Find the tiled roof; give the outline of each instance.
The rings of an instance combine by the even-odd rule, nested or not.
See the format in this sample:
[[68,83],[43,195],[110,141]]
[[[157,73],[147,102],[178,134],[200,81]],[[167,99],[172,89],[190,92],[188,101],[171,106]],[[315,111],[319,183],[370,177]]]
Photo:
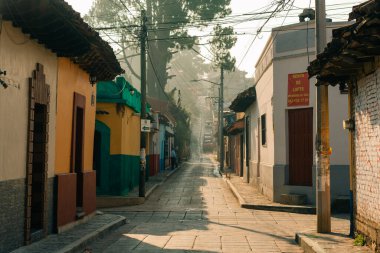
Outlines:
[[237,112],[244,112],[256,99],[256,92],[255,87],[251,87],[246,90],[238,94],[236,98],[233,101],[229,108],[234,111]]
[[69,4],[62,0],[6,0],[0,2],[0,12],[4,20],[12,21],[13,25],[22,29],[23,33],[28,34],[46,47],[54,52],[59,56],[69,58],[92,76],[96,76],[98,81],[107,80],[112,80],[115,76],[124,72],[121,68],[111,47],[100,37],[98,33],[94,30],[81,18],[79,13],[75,12]]
[[380,0],[371,0],[354,7],[349,19],[357,19],[354,24],[333,30],[333,38],[322,53],[317,55],[317,59],[311,62],[308,68],[309,77],[316,76],[318,81],[317,85],[319,85],[327,83],[331,85],[343,84],[347,81],[360,74],[363,70],[365,63],[374,62],[374,57],[380,55]]

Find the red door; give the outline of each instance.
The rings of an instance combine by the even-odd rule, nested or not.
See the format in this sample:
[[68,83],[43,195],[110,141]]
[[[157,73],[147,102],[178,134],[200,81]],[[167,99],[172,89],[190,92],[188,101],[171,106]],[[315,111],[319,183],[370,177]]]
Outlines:
[[304,109],[299,109],[289,110],[288,113],[289,145],[289,181],[290,185],[312,186],[312,177],[313,155],[313,108],[306,108]]

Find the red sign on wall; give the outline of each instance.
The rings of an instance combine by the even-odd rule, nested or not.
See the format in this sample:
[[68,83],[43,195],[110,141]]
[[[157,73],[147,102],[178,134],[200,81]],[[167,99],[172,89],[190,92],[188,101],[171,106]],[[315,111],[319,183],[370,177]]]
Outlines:
[[310,87],[309,83],[308,74],[307,72],[303,73],[300,73],[288,74],[288,101],[287,103],[289,107],[292,106],[308,106],[309,104]]

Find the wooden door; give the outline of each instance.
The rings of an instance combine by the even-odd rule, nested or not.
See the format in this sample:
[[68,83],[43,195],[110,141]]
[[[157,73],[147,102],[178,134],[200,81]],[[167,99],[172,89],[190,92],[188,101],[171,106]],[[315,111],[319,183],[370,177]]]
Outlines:
[[306,108],[304,109],[296,109],[288,111],[288,119],[289,141],[289,181],[290,185],[312,186],[312,177],[313,155],[313,108]]
[[244,160],[244,136],[242,133],[239,138],[239,163],[240,173],[240,177],[243,177],[244,175],[244,168],[243,164]]

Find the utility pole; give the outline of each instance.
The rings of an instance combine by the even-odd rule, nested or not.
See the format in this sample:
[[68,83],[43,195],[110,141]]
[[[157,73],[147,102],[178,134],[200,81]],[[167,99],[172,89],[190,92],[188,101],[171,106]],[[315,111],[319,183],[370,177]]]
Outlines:
[[[317,125],[316,148],[317,155],[316,162],[316,191],[317,213],[317,233],[327,233],[331,232],[331,220],[330,185],[330,161],[331,149],[329,143],[329,116],[328,93],[328,85],[322,85],[317,87],[317,102],[316,106],[317,110]],[[326,19],[325,0],[315,0],[316,12],[316,53],[318,54],[322,53],[326,45]]]
[[[146,78],[146,48],[147,28],[146,23],[147,19],[145,10],[141,10],[141,32],[140,36],[141,52],[141,114],[140,116],[141,120],[147,119],[146,118]],[[140,159],[139,182],[139,197],[145,197],[145,185],[146,163],[146,139],[147,135],[146,132],[140,132]]]
[[[220,163],[221,160],[221,155],[220,157],[221,151],[220,153],[221,147],[220,129],[221,121],[221,115],[220,111],[221,103],[221,88],[219,84],[218,91],[218,109],[218,114],[217,112],[218,118],[218,141],[217,139],[218,147],[217,157]],[[220,165],[219,168],[220,170]]]
[[220,163],[220,172],[224,172],[224,140],[223,133],[224,119],[223,115],[224,101],[224,70],[222,65],[221,68],[221,78],[220,87],[219,106],[219,112],[220,116],[219,127],[219,131],[220,149],[220,153],[219,157]]

